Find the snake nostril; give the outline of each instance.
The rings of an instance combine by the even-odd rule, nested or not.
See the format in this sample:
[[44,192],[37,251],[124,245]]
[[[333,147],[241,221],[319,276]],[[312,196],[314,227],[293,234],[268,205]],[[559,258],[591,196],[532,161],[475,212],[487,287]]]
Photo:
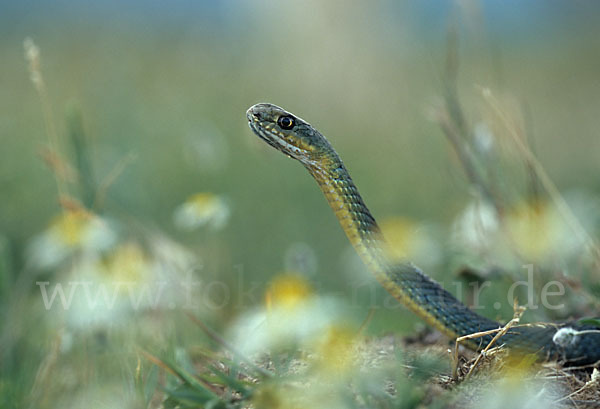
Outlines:
[[249,119],[252,118],[261,120],[261,116],[259,112],[253,107],[249,108],[246,114]]

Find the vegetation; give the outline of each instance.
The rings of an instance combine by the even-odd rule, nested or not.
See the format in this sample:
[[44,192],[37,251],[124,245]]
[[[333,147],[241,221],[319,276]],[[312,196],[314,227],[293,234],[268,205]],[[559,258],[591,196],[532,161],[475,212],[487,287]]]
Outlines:
[[311,2],[208,2],[175,4],[173,11],[134,2],[84,7],[68,0],[51,9],[44,4],[0,6],[2,65],[0,119],[0,407],[246,408],[345,407],[353,408],[472,407],[594,407],[600,399],[597,367],[567,369],[510,355],[498,347],[481,356],[465,350],[427,328],[384,292],[359,262],[309,175],[256,138],[247,127],[244,111],[255,102],[271,102],[292,110],[322,130],[341,154],[358,187],[401,257],[408,257],[481,313],[508,323],[515,313],[515,298],[524,308],[521,323],[599,316],[600,284],[600,190],[598,73],[600,37],[596,4],[521,5],[509,13],[488,2],[462,2],[446,10],[416,2],[343,3]]

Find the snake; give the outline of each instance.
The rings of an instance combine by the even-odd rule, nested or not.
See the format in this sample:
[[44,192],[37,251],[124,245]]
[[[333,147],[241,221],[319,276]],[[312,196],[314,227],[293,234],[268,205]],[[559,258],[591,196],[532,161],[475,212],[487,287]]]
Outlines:
[[509,352],[533,357],[537,361],[555,361],[562,365],[575,366],[593,364],[600,361],[600,326],[597,319],[592,319],[554,323],[544,323],[517,325],[509,328],[470,309],[410,261],[392,261],[387,243],[377,223],[361,196],[342,160],[325,136],[303,119],[273,104],[261,103],[252,106],[247,110],[246,115],[251,130],[267,144],[302,164],[317,183],[354,249],[367,268],[391,295],[428,324],[452,339],[464,338],[466,346],[478,352],[489,346],[505,347]]

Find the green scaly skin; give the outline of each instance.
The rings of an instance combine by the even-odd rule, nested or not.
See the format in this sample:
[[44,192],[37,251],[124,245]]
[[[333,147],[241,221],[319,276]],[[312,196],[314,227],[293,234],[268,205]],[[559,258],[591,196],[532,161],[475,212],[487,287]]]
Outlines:
[[[258,136],[271,146],[303,164],[317,182],[352,245],[364,263],[388,292],[425,321],[451,338],[455,338],[479,332],[493,330],[503,327],[499,323],[479,315],[472,311],[411,263],[392,264],[387,257],[387,245],[375,220],[366,206],[339,156],[324,136],[305,121],[275,105],[262,103],[252,106],[247,112],[248,125]],[[496,345],[506,345],[511,351],[523,354],[534,354],[541,360],[554,360],[571,365],[583,365],[600,361],[600,328],[593,325],[584,325],[573,322],[558,324],[541,324],[513,328],[499,339]],[[490,343],[494,335],[489,334],[470,341],[467,345],[477,351]],[[561,336],[554,342],[556,332],[562,328],[574,329],[570,336]]]

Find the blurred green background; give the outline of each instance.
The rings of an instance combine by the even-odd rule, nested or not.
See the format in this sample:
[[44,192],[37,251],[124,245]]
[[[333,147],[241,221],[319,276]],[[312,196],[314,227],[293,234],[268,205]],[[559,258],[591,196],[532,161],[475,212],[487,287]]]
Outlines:
[[[316,186],[304,169],[262,143],[248,128],[244,111],[255,102],[272,102],[304,118],[326,135],[340,153],[374,215],[398,230],[411,255],[440,281],[451,282],[459,269],[469,265],[483,271],[498,269],[520,276],[523,264],[541,261],[522,254],[507,258],[493,246],[474,249],[453,240],[457,222],[470,203],[481,201],[435,118],[449,88],[449,56],[458,68],[457,94],[475,148],[480,130],[495,152],[480,154],[481,166],[494,174],[498,193],[508,209],[527,199],[532,189],[528,168],[480,88],[488,88],[527,136],[530,147],[591,237],[597,236],[600,188],[600,25],[600,5],[593,1],[564,2],[424,1],[199,1],[37,1],[0,2],[0,302],[2,325],[0,400],[3,407],[77,407],[79,400],[98,395],[96,407],[131,407],[128,399],[110,404],[105,396],[131,396],[139,347],[162,353],[203,343],[203,334],[191,325],[183,310],[170,304],[122,318],[81,325],[61,308],[43,309],[38,280],[53,284],[78,279],[82,253],[103,265],[119,264],[113,253],[123,245],[138,267],[148,261],[158,276],[189,274],[205,283],[217,280],[227,286],[228,300],[205,290],[198,293],[220,307],[193,310],[221,331],[247,308],[262,305],[269,281],[283,273],[303,276],[319,294],[336,294],[347,300],[361,321],[370,307],[378,307],[369,330],[374,335],[396,330],[413,331],[416,320],[405,309],[381,308],[387,296],[376,287],[375,299],[369,289],[354,289],[363,280],[360,264]],[[65,258],[40,267],[35,253],[63,210],[57,189],[57,173],[48,166],[49,146],[59,155],[58,161],[73,172],[64,182],[71,201],[110,222],[111,238],[97,253],[71,241]],[[583,273],[593,289],[598,271],[582,249],[563,256],[550,247],[535,254],[542,259],[548,256],[551,277]],[[22,43],[28,37],[38,46],[48,102],[43,101],[32,83]],[[510,319],[512,310],[501,291],[484,292],[486,305],[501,299],[503,308],[483,310],[488,316]],[[590,311],[593,297],[571,302],[559,318]],[[48,125],[55,124],[59,146],[49,145]],[[173,222],[189,204],[187,219]],[[428,241],[420,251],[410,240]],[[563,236],[575,235],[570,229],[557,230]],[[52,113],[44,120],[44,103]],[[531,319],[549,317],[539,311]],[[200,192],[196,203],[187,199]]]

